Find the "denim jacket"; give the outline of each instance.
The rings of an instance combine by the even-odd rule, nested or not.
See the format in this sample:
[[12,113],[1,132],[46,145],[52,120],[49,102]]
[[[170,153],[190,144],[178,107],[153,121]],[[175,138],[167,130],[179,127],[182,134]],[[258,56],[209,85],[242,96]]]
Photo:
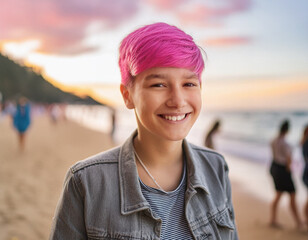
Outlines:
[[[149,240],[160,239],[160,234],[162,222],[151,211],[149,204],[142,195],[133,150],[133,139],[136,132],[121,146],[99,154],[77,163],[68,171],[65,181],[62,194],[57,207],[49,239],[56,240],[85,240],[126,239],[135,240],[140,239]],[[198,240],[204,239],[213,240],[229,240],[238,239],[234,218],[233,206],[231,199],[231,188],[228,176],[228,167],[223,157],[215,152],[189,143],[184,139],[183,148],[187,161],[187,188],[185,198],[185,213],[188,224],[194,238]]]

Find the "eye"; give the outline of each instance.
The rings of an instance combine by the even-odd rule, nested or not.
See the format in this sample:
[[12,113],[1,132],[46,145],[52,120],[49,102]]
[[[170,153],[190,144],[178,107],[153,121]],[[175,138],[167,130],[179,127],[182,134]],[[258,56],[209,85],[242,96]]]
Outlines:
[[162,83],[154,83],[156,84],[152,84],[151,87],[155,87],[160,88],[166,86]]
[[194,82],[188,82],[183,85],[186,87],[194,87],[199,86],[199,84]]

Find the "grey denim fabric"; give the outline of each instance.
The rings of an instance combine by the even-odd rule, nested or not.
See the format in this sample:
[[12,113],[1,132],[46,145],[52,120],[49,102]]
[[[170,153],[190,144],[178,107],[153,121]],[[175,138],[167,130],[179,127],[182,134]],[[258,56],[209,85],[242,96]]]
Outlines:
[[[50,236],[50,240],[79,240],[128,239],[132,240],[139,239],[160,239],[161,220],[153,215],[148,203],[142,195],[133,151],[133,139],[137,132],[135,131],[127,141],[121,146],[99,154],[79,162],[70,168],[66,176],[62,194],[56,209]],[[214,151],[193,145],[184,140],[183,147],[187,161],[187,188],[185,198],[185,213],[188,224],[195,239],[222,240],[237,240],[238,236],[235,224],[234,213],[231,197],[231,188],[228,176],[228,167],[223,157]]]

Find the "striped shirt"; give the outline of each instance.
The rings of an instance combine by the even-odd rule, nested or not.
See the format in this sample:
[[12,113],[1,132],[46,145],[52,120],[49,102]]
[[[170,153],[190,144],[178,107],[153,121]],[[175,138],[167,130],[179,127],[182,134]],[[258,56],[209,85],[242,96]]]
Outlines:
[[182,240],[180,239],[187,240],[193,239],[192,235],[185,217],[185,208],[184,204],[185,202],[186,180],[186,171],[183,171],[182,179],[178,187],[173,191],[169,192],[165,192],[155,188],[150,187],[146,185],[139,179],[143,195],[150,205],[152,211],[155,217],[159,217],[162,221],[162,223],[160,239],[165,240]]

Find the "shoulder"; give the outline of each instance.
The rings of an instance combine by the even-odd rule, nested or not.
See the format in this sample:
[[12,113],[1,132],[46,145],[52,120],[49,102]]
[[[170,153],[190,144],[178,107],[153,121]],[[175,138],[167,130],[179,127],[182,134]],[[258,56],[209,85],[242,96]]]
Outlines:
[[213,157],[217,157],[222,159],[224,158],[223,155],[222,155],[214,150],[211,149],[206,147],[196,145],[188,142],[188,144],[193,151],[198,153],[203,154],[207,156]]
[[226,162],[224,156],[214,150],[204,147],[195,145],[191,143],[187,143],[189,147],[190,148],[194,159],[198,160],[203,164],[208,165],[206,166],[211,166],[217,169],[218,168],[222,168],[226,170],[228,170],[228,167]]
[[75,173],[85,169],[90,168],[97,166],[102,166],[108,164],[117,164],[118,162],[118,158],[120,150],[120,147],[116,147],[107,151],[105,151],[89,157],[74,164],[70,169],[71,173]]
[[[87,194],[98,194],[97,189],[100,189],[100,193],[104,193],[110,191],[110,188],[114,188],[117,183],[118,175],[118,158],[120,146],[119,147],[100,153],[85,159],[76,163],[70,167],[66,174],[64,182],[64,187],[69,195],[76,192],[81,196],[85,196]],[[101,184],[103,183],[111,183],[109,184]]]
[[277,138],[273,138],[270,142],[270,143],[272,147],[275,143],[276,141],[277,143]]

